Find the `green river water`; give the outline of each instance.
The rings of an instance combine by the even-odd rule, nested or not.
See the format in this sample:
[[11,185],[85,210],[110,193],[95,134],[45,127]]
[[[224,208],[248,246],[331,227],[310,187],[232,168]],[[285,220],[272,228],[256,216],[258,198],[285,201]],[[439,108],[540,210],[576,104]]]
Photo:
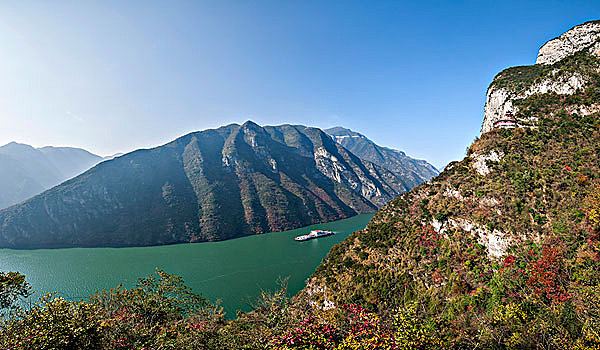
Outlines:
[[[249,302],[257,297],[262,289],[267,290],[277,289],[279,278],[289,277],[288,290],[291,296],[303,288],[305,281],[313,272],[332,247],[353,232],[364,228],[373,214],[363,214],[351,218],[289,231],[250,236],[221,242],[216,242],[150,247],[126,248],[84,248],[28,250],[16,250],[0,249],[0,271],[17,271],[26,275],[35,292],[32,298],[36,299],[45,293],[53,291],[66,298],[77,299],[88,296],[96,290],[113,288],[121,283],[125,287],[133,286],[139,277],[149,276],[157,268],[183,277],[187,285],[211,301],[220,299],[230,318],[239,309],[246,311],[250,309]],[[335,235],[298,243],[292,238],[316,228],[334,231]]]

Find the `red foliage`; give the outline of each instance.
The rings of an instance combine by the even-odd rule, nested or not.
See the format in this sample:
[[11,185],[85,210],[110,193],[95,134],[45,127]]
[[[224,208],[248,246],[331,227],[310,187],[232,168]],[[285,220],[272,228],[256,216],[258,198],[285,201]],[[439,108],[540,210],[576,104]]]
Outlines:
[[437,246],[440,238],[440,234],[434,230],[433,226],[427,225],[429,226],[423,226],[420,232],[417,233],[419,234],[418,241],[418,245],[422,248],[426,248],[430,254]]
[[562,284],[566,277],[562,268],[563,264],[563,257],[560,245],[548,245],[543,247],[541,256],[530,264],[530,272],[527,284],[538,297],[544,297],[553,302],[563,302],[571,298],[565,290]]
[[329,349],[336,343],[336,339],[338,336],[338,330],[334,327],[328,324],[320,322],[312,315],[304,319],[296,328],[282,336],[272,339],[270,343],[271,346],[280,347],[304,347],[314,349]]
[[516,260],[515,256],[511,255],[508,255],[508,256],[504,258],[503,263],[504,268],[508,268],[512,266],[515,262]]
[[360,350],[372,350],[384,348],[392,350],[398,350],[401,348],[396,346],[395,336],[383,327],[381,320],[377,315],[366,310],[359,305],[353,304],[346,304],[342,306],[347,313],[346,317],[349,319],[351,327],[345,339],[350,341],[349,348],[358,348],[354,346],[360,345]]
[[352,327],[351,328],[350,333],[356,337],[361,336],[372,336],[379,326],[379,319],[372,317],[372,315],[359,305],[355,304],[344,304],[343,308],[348,312]]
[[[294,330],[281,336],[275,337],[270,341],[270,345],[277,349],[285,348],[318,349],[333,349],[341,340],[354,341],[360,343],[362,349],[379,349],[385,344],[393,344],[393,335],[383,329],[380,318],[376,314],[369,312],[357,304],[345,304],[341,307],[345,312],[345,317],[349,324],[349,328],[346,333],[335,327],[318,320],[313,316],[306,317]],[[397,349],[393,346],[388,349]]]

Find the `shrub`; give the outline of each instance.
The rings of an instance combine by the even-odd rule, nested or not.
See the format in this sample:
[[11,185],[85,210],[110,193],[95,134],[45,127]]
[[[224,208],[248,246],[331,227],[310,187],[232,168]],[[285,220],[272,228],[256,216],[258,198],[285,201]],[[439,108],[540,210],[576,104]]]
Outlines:
[[26,298],[31,295],[31,286],[26,281],[24,275],[16,272],[7,272],[9,273],[0,272],[0,315],[1,317],[4,311],[9,311],[15,308],[18,301]]

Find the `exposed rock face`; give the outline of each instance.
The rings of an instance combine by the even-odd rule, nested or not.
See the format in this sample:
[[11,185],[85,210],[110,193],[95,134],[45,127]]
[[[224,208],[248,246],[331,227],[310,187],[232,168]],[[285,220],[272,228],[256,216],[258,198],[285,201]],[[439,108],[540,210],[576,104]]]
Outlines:
[[[540,49],[536,65],[510,68],[498,74],[488,89],[485,107],[485,116],[481,131],[482,135],[492,130],[494,123],[505,118],[507,113],[515,114],[521,126],[535,126],[537,120],[519,115],[515,101],[523,99],[536,94],[554,93],[562,95],[571,95],[587,86],[589,82],[590,69],[600,69],[600,67],[583,67],[579,70],[575,69],[565,69],[564,59],[568,58],[575,59],[575,55],[585,56],[583,54],[597,57],[600,52],[600,20],[583,24],[572,29],[559,37],[548,42]],[[580,112],[584,115],[588,115],[584,107]]]
[[[556,63],[564,58],[582,50],[587,49],[593,44],[597,44],[597,42],[600,38],[600,21],[595,21],[582,24],[575,27],[558,37],[549,41],[541,47],[535,64],[543,64],[547,65]],[[598,54],[596,47],[593,47],[593,53]]]
[[439,171],[433,166],[424,160],[413,159],[401,151],[380,146],[376,144],[363,135],[348,129],[340,127],[335,127],[324,130],[338,143],[360,158],[380,166],[400,176],[404,180],[406,188],[411,188],[428,181],[439,174]]
[[485,109],[485,117],[482,129],[481,134],[491,131],[495,122],[504,119],[507,113],[511,113],[516,114],[521,125],[529,126],[534,125],[537,120],[519,118],[518,113],[518,108],[514,105],[514,101],[518,99],[523,99],[538,93],[542,94],[552,92],[559,94],[572,94],[579,89],[583,88],[586,83],[586,79],[578,74],[560,77],[557,81],[553,77],[542,80],[524,91],[516,91],[507,87],[496,88],[493,84],[488,91]]
[[441,234],[446,234],[449,229],[458,228],[467,232],[468,232],[476,238],[478,242],[487,248],[488,256],[493,259],[497,259],[501,257],[506,253],[506,249],[510,246],[510,237],[505,233],[496,229],[492,231],[470,220],[462,218],[451,218],[446,221],[442,222],[433,219],[430,223],[435,231]]
[[504,156],[502,151],[496,152],[498,151],[491,151],[490,153],[485,155],[481,155],[474,153],[470,156],[473,160],[472,167],[476,170],[478,174],[484,176],[490,173],[491,171],[488,166],[488,161],[497,162],[501,160]]

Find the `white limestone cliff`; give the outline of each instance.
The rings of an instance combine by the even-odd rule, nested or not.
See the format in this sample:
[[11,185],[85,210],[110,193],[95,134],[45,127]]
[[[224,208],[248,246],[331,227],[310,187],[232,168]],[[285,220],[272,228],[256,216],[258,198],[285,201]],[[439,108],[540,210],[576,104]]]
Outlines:
[[492,130],[494,123],[505,118],[506,114],[510,112],[517,115],[517,119],[523,124],[531,124],[536,122],[536,120],[523,120],[518,117],[517,109],[513,103],[514,100],[526,98],[537,93],[543,94],[553,92],[559,94],[574,94],[577,90],[582,88],[586,85],[587,79],[576,73],[559,77],[551,76],[539,82],[534,84],[528,89],[524,91],[515,91],[505,87],[498,88],[493,85],[488,89],[487,98],[485,106],[485,117],[481,132],[482,135]]
[[[536,64],[545,64],[543,65],[553,64],[575,53],[590,47],[591,44],[596,44],[600,38],[600,21],[595,21],[582,24],[575,27],[558,37],[549,41],[540,49],[536,62]],[[599,50],[595,50],[596,55]]]
[[[554,93],[568,95],[586,87],[588,81],[587,77],[578,72],[564,72],[559,69],[555,69],[545,74],[525,88],[516,88],[495,83],[502,74],[498,75],[487,91],[487,97],[485,107],[485,116],[481,131],[482,135],[492,130],[494,123],[505,118],[507,113],[515,114],[521,126],[528,126],[535,125],[536,120],[525,120],[519,117],[518,109],[513,102],[518,99],[523,99],[538,93]],[[547,42],[540,50],[536,61],[536,65],[552,65],[571,55],[585,50],[591,54],[600,55],[600,21],[594,21],[577,26],[558,37]],[[581,109],[581,113],[586,114],[587,109]]]

